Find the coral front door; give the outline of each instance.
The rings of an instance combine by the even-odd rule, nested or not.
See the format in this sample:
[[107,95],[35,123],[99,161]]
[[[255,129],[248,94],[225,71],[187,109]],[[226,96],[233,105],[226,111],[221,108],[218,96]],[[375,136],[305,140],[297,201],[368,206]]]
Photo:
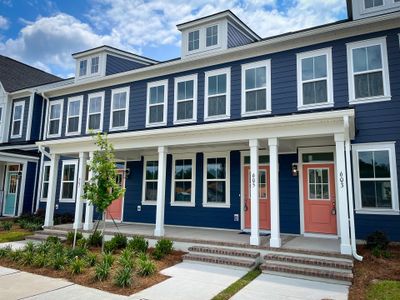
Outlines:
[[[113,220],[120,221],[123,219],[122,218],[123,196],[124,198],[123,194],[122,196],[112,202],[110,206],[108,208],[106,214],[106,220]],[[119,185],[123,188],[125,187],[125,171],[123,170],[118,170],[117,172],[117,176],[116,180]]]
[[[270,220],[270,216],[269,181],[269,166],[259,166],[259,225],[261,230],[269,230],[271,221]],[[245,215],[245,229],[251,229],[251,212],[250,187],[251,181],[250,170],[250,166],[244,166],[244,197],[245,201],[244,205]]]
[[304,204],[304,231],[307,233],[332,234],[337,234],[336,204],[334,168],[334,164],[330,163],[326,163],[324,164],[311,164],[303,165],[303,182]]

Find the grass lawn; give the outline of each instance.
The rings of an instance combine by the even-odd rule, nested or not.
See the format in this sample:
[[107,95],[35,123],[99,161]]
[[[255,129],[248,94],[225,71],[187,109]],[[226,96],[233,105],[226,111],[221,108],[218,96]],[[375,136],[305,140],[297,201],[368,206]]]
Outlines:
[[32,235],[32,232],[16,231],[0,231],[0,243],[17,241],[24,240],[25,237],[29,235]]
[[400,281],[384,280],[382,281],[378,281],[374,283],[371,284],[367,291],[367,299],[370,300],[376,300],[380,299],[389,300],[395,300],[400,299]]
[[214,300],[224,300],[229,299],[253,280],[261,274],[261,270],[258,268],[255,269],[250,271],[245,275],[241,278],[232,284],[212,299]]

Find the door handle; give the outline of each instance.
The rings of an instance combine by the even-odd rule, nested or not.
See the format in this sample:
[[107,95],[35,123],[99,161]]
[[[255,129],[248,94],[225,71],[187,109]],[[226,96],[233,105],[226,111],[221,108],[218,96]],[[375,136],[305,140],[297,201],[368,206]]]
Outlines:
[[248,211],[247,201],[249,200],[245,200],[244,206],[244,210],[245,212]]

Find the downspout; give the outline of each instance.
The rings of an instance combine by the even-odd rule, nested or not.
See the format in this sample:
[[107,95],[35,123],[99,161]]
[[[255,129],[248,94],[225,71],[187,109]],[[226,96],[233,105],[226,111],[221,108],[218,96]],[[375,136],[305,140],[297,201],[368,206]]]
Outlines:
[[345,115],[344,119],[345,135],[345,154],[346,166],[347,166],[346,170],[348,190],[349,217],[350,225],[350,232],[352,252],[353,257],[358,261],[362,261],[364,258],[357,253],[356,242],[355,228],[354,213],[353,191],[352,176],[351,168],[350,151],[350,147],[349,124],[349,117]]

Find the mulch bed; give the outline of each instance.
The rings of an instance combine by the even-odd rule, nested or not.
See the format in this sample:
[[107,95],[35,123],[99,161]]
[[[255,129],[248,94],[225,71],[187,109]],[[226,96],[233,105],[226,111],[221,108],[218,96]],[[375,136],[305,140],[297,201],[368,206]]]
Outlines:
[[354,277],[353,284],[350,289],[349,298],[351,300],[366,299],[366,292],[370,284],[378,280],[400,280],[400,246],[396,245],[397,246],[389,246],[388,250],[391,254],[391,258],[379,258],[372,256],[371,251],[362,246],[358,247],[358,252],[364,258],[362,262],[355,261],[354,270],[353,268]]
[[[131,295],[163,281],[169,277],[161,274],[159,271],[172,266],[182,261],[182,256],[186,253],[179,251],[174,251],[161,260],[154,260],[157,270],[154,275],[147,277],[142,277],[136,274],[133,275],[132,286],[123,288],[119,287],[114,284],[114,275],[118,268],[118,264],[116,260],[111,269],[110,275],[107,280],[100,282],[95,279],[95,267],[86,267],[82,274],[76,275],[72,275],[68,269],[60,270],[54,270],[50,268],[39,268],[31,266],[26,266],[4,259],[0,260],[0,265],[6,267],[12,268],[27,272],[50,277],[59,278],[63,278],[77,284],[121,295]],[[93,249],[93,252],[100,253],[99,249]],[[149,253],[151,253],[153,249],[149,249]]]

